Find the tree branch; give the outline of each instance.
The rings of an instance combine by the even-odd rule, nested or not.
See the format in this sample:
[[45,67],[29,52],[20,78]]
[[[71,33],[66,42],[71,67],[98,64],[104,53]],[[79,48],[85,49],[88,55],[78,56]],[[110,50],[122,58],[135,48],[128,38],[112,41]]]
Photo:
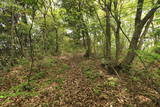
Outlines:
[[144,0],[138,0],[137,8],[135,20],[135,25],[136,27],[138,23],[139,24],[141,21],[142,12]]
[[145,25],[145,24],[154,14],[159,7],[160,9],[160,0],[158,0],[156,4],[146,15],[143,19],[141,23],[143,24],[141,25]]

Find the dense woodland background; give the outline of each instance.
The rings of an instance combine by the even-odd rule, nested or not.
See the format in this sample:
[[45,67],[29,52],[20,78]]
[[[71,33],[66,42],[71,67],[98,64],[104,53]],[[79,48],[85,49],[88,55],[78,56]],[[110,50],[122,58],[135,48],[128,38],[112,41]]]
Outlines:
[[1,0],[0,3],[0,106],[3,107],[160,107],[160,8],[160,0]]

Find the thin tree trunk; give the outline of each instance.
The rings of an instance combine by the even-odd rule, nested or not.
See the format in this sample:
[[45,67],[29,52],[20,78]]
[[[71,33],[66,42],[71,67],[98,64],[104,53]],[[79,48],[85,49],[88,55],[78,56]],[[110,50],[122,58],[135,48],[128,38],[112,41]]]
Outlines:
[[22,41],[20,37],[22,36],[22,32],[20,36],[19,36],[16,26],[15,27],[15,32],[18,39],[18,40],[20,47],[21,52],[21,56],[24,57],[24,54],[23,45]]
[[11,31],[10,42],[11,46],[10,51],[10,60],[9,58],[10,62],[9,60],[11,66],[12,64],[13,66],[13,58],[15,54],[15,49],[16,51],[14,44],[14,34],[15,36],[14,28],[15,24],[14,17],[14,9],[15,8],[11,7]]
[[96,47],[97,41],[97,33],[95,32],[94,36],[93,40],[94,38],[93,48],[94,46],[94,52],[96,56],[97,53]]
[[55,29],[56,33],[56,47],[55,52],[58,53],[59,51],[59,39],[58,32],[58,28]]
[[[33,45],[32,32],[34,22],[35,16],[36,11],[34,7],[32,7],[32,12],[33,10],[32,17],[32,21],[31,26],[28,33],[29,39],[29,44],[30,48],[29,46],[30,50],[30,56],[31,60],[30,69],[28,76],[28,82],[27,80],[28,86],[30,86],[31,76],[33,68],[34,62],[34,52]],[[30,92],[30,89],[26,89],[29,90]]]
[[82,23],[82,26],[80,26],[84,28],[82,30],[82,34],[86,39],[86,45],[87,49],[84,56],[89,58],[91,55],[91,50],[92,52],[91,47],[91,40],[88,30],[88,28],[85,21],[84,22],[83,15],[80,19]]
[[82,34],[83,44],[84,48],[86,49],[87,46],[86,45],[85,35]]
[[107,7],[105,13],[106,11],[106,59],[109,64],[112,60],[111,51],[111,31],[110,18],[110,13],[108,9],[108,8],[112,7],[110,5],[110,3],[106,4]]
[[85,38],[86,36],[86,43],[87,49],[84,56],[86,57],[90,57],[91,53],[91,41],[87,28],[86,29],[82,31],[82,33],[84,36]]
[[46,38],[47,34],[46,29],[47,31],[46,18],[46,13],[43,14],[44,23],[42,24],[44,24],[43,31],[43,44],[44,54],[46,51],[46,47],[47,49],[46,44]]
[[91,39],[88,33],[86,31],[87,41],[87,46],[86,57],[90,57],[91,55]]
[[152,16],[149,21],[148,21],[142,34],[140,38],[139,44],[138,45],[138,49],[142,50],[141,49],[143,44],[143,41],[147,33],[151,23],[152,23],[152,21],[154,17],[155,16]]
[[116,65],[120,64],[119,63],[120,53],[121,55],[120,51],[121,53],[121,48],[120,35],[120,27],[121,25],[119,16],[118,11],[118,6],[117,8],[118,4],[118,1],[116,0],[114,2],[115,18],[115,19],[117,23],[116,32],[115,30],[115,35],[116,49]]

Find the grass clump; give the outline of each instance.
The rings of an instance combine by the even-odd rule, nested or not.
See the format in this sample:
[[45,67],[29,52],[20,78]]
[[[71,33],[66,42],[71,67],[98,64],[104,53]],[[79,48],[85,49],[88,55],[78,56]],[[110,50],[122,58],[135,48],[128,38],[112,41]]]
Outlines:
[[107,87],[115,87],[119,85],[118,79],[113,77],[109,77],[111,78],[107,78],[109,79],[103,83],[105,84],[102,84]]
[[93,87],[93,93],[98,96],[101,95],[102,91],[103,90],[99,87],[95,87],[94,89]]
[[44,71],[37,73],[32,77],[32,80],[36,80],[40,79],[45,78],[46,74],[46,72],[42,72]]
[[94,70],[88,67],[87,67],[83,69],[83,74],[88,78],[93,80],[99,77],[101,75],[99,73],[94,71]]
[[22,83],[18,85],[11,88],[10,89],[10,90],[5,91],[1,91],[0,94],[0,98],[16,97],[19,96],[37,96],[38,94],[39,93],[35,91],[35,87],[32,85],[28,85],[27,82],[23,82],[25,83]]

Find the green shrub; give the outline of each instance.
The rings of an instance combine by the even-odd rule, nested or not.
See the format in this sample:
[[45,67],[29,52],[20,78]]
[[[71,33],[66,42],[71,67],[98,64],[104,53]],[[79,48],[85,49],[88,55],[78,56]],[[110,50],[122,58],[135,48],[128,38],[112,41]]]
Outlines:
[[42,60],[41,60],[38,62],[39,66],[43,67],[41,68],[46,68],[54,66],[54,65],[56,62],[56,60],[51,57],[46,57]]
[[60,74],[64,73],[65,71],[70,69],[70,66],[66,64],[61,64],[60,69],[59,68],[56,72],[57,75]]
[[35,74],[32,78],[34,80],[36,80],[44,78],[46,76],[46,72],[42,71],[40,72]]
[[109,87],[107,86],[111,87],[115,87],[118,86],[119,83],[117,78],[116,78],[110,77],[112,78],[108,78],[108,80],[104,82],[103,86]]
[[99,95],[103,92],[102,91],[100,87],[97,87],[93,88],[93,91],[95,95]]
[[150,51],[139,51],[141,50],[137,51],[137,53],[144,61],[149,63],[152,62],[157,61],[155,60],[160,60],[160,54],[155,52],[156,49],[159,49],[159,47],[155,48],[154,48]]
[[64,78],[61,77],[57,78],[53,81],[59,84],[63,84],[65,79],[65,78]]
[[86,77],[90,79],[94,79],[93,80],[99,77],[101,75],[90,68],[88,67],[85,68],[84,68],[83,72]]
[[18,62],[18,64],[22,65],[29,64],[30,61],[26,58],[21,58],[17,60]]
[[28,83],[29,82],[24,82],[20,84],[11,88],[10,91],[17,92],[21,92],[29,90],[32,90],[30,91],[34,90],[34,87],[32,83],[34,82],[30,82],[30,86]]
[[21,96],[38,96],[40,94],[37,92],[0,92],[0,98],[14,97]]

